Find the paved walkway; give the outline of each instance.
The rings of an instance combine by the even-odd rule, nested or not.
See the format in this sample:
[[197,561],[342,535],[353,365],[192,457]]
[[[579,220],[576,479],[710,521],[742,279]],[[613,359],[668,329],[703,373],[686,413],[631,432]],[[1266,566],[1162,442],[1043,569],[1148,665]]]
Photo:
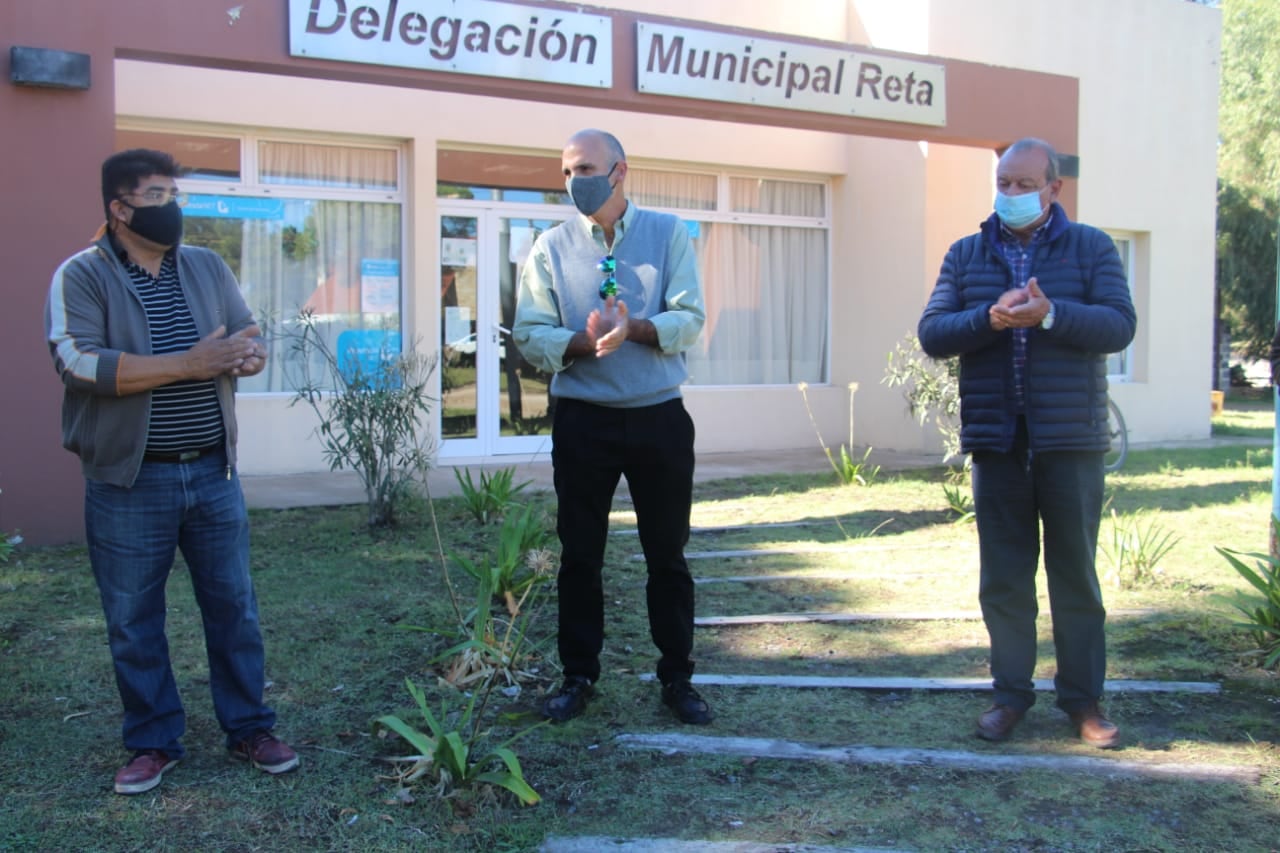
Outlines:
[[[332,506],[364,503],[365,497],[359,479],[350,471],[285,475],[261,475],[243,474],[241,479],[248,504],[251,508],[291,508],[311,506]],[[836,476],[820,446],[806,449],[711,453],[699,454],[695,474],[695,483],[760,474],[829,472]],[[550,490],[552,486],[551,462],[546,453],[531,460],[529,456],[513,456],[495,460],[451,461],[428,473],[428,487],[433,497],[445,497],[460,494],[453,470],[470,468],[473,480],[478,480],[480,472],[515,468],[515,483],[531,481],[531,487]],[[871,465],[880,465],[885,472],[940,464],[939,455],[873,449],[868,460]],[[1272,439],[1227,438],[1167,443],[1155,446],[1194,448],[1236,444],[1271,446]],[[1131,451],[1143,449],[1154,445],[1132,445]],[[855,457],[861,458],[861,448]]]
[[[242,475],[241,479],[248,504],[252,508],[284,508],[343,505],[364,502],[363,488],[357,476],[350,471],[285,475]],[[816,446],[812,449],[699,454],[696,465],[695,483],[760,474],[830,472],[835,475],[824,453]],[[431,471],[428,476],[428,487],[433,498],[460,494],[453,470],[470,468],[473,481],[478,481],[480,472],[515,468],[515,483],[531,481],[531,487],[550,490],[552,486],[552,470],[549,455],[541,454],[532,462],[528,456],[510,456],[497,461],[451,461]],[[868,461],[888,471],[938,464],[938,456],[873,450]]]

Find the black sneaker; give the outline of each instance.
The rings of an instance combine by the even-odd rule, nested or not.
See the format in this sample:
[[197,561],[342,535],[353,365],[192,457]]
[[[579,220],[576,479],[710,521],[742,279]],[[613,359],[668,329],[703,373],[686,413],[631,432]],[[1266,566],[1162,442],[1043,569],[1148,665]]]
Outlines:
[[713,715],[708,705],[693,687],[689,681],[682,679],[664,685],[662,689],[662,701],[673,710],[682,723],[697,725],[707,724],[712,721]]
[[542,708],[543,713],[547,718],[559,722],[565,722],[579,715],[584,709],[590,697],[594,695],[594,690],[589,679],[575,676],[566,677],[558,693],[545,701]]

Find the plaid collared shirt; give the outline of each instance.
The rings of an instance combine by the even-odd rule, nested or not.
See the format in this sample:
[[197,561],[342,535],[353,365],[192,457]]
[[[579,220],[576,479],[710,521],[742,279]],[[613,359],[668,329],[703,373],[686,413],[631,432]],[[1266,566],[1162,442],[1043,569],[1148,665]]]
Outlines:
[[[1053,218],[1052,213],[1044,223],[1034,231],[1029,241],[1024,245],[1019,237],[1001,223],[998,247],[1010,267],[1015,288],[1026,288],[1036,247],[1045,237]],[[1026,412],[1025,395],[1025,382],[1028,330],[1024,328],[1011,329],[1013,336],[1013,360],[1014,386],[1016,410],[1021,413]]]

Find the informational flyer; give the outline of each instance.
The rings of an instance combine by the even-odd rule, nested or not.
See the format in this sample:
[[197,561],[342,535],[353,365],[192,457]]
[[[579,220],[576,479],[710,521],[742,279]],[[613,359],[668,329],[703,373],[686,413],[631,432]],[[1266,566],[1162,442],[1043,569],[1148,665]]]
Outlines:
[[400,303],[400,264],[398,260],[375,259],[363,259],[361,263],[361,311],[367,314],[385,314],[398,312]]
[[470,308],[466,306],[446,306],[445,311],[445,345],[461,352],[475,353],[475,342],[471,335],[471,323]]
[[455,267],[475,267],[477,258],[477,240],[469,238],[441,238],[441,244],[440,261],[442,266]]

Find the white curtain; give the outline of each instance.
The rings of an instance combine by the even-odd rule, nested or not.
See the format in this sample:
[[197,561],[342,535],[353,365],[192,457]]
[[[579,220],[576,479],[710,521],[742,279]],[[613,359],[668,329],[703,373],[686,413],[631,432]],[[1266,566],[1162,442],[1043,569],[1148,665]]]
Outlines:
[[626,195],[640,206],[694,210],[715,210],[717,201],[717,180],[716,175],[659,171],[635,168],[628,171],[626,182]]
[[[825,216],[825,184],[764,178],[730,177],[727,205],[718,203],[718,180],[715,175],[634,169],[628,174],[628,196],[641,205],[673,209],[699,222],[695,242],[708,320],[697,345],[688,354],[691,383],[700,385],[777,384],[825,381],[828,341],[828,229],[809,224]],[[735,213],[754,214],[752,220],[772,220],[749,224],[702,219],[696,213],[726,208]],[[805,226],[784,224],[786,218],[805,219]]]
[[393,189],[397,187],[397,153],[393,150],[264,141],[259,145],[260,177],[262,183],[370,189]]
[[743,212],[805,217],[820,217],[825,215],[824,184],[757,178],[730,178],[730,209],[736,212]]
[[696,243],[703,282],[707,321],[698,343],[689,354],[690,382],[700,385],[774,384],[825,381],[824,368],[827,356],[827,231],[819,229],[703,223],[701,237]]

